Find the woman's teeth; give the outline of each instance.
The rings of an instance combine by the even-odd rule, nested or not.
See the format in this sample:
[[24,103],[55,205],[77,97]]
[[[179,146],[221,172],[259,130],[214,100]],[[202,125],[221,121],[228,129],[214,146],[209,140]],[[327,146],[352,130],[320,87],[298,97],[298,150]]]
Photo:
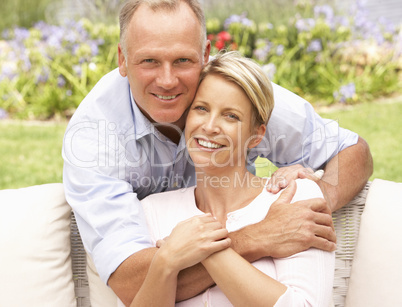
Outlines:
[[198,142],[201,146],[212,149],[215,149],[223,147],[224,146],[216,143],[211,143],[211,142],[199,139],[198,138]]

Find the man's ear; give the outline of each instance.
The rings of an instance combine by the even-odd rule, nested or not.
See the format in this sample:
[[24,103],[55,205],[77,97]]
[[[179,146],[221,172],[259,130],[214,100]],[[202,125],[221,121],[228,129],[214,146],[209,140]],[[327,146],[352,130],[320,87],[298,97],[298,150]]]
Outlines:
[[209,58],[211,49],[211,44],[210,40],[207,40],[206,43],[204,55],[204,65],[205,65],[209,62]]
[[252,137],[251,141],[249,142],[248,147],[250,149],[256,147],[263,139],[265,135],[266,131],[266,125],[262,124],[257,128],[255,129],[254,134]]
[[119,71],[122,77],[126,77],[127,75],[127,66],[126,59],[124,54],[120,42],[118,45],[118,59]]

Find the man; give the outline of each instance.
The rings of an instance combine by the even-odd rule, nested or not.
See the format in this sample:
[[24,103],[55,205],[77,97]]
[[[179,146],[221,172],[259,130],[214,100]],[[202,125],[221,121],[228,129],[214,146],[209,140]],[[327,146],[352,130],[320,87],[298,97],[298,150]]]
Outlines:
[[[139,200],[153,193],[194,185],[194,170],[186,154],[183,132],[187,110],[195,94],[200,71],[209,58],[210,44],[206,39],[205,22],[202,10],[196,0],[132,0],[124,6],[120,15],[119,69],[107,74],[86,97],[74,115],[65,134],[63,150],[64,166],[64,182],[67,200],[73,208],[84,244],[94,262],[103,281],[109,285],[125,304],[129,304],[142,283],[156,249],[150,242],[144,215]],[[260,223],[230,234],[233,248],[250,262],[265,256],[280,257],[288,256],[311,247],[334,251],[335,240],[329,206],[334,210],[344,205],[362,188],[372,171],[372,163],[367,144],[354,133],[338,128],[337,124],[320,118],[306,101],[274,84],[275,106],[263,144],[249,154],[252,160],[258,155],[266,157],[279,166],[301,165],[277,170],[278,177],[285,180],[296,177],[307,167],[315,169],[325,166],[325,175],[319,183],[326,196],[328,204],[323,200],[317,199],[290,204],[292,197],[288,192],[272,206],[267,217]],[[191,297],[212,285],[212,280],[200,264],[182,271],[179,276],[177,299],[182,300]],[[278,186],[278,179],[272,179],[271,183]]]

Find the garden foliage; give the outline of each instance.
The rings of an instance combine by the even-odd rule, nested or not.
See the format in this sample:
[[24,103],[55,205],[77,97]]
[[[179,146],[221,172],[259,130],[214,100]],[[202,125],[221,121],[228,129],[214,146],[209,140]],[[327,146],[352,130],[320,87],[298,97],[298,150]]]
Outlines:
[[[401,29],[382,20],[376,23],[369,21],[362,6],[357,4],[349,16],[336,14],[330,6],[313,6],[309,0],[299,1],[296,15],[283,23],[274,25],[268,22],[257,24],[245,14],[228,16],[227,20],[207,19],[208,38],[212,41],[212,55],[222,49],[235,49],[259,62],[273,81],[304,97],[314,103],[353,103],[401,91],[402,49],[402,34]],[[94,23],[84,19],[77,22],[70,21],[58,26],[40,22],[29,28],[16,28],[3,31],[0,45],[0,117],[32,118],[47,119],[55,116],[69,117],[98,80],[106,73],[117,67],[117,45],[119,38],[119,26]]]

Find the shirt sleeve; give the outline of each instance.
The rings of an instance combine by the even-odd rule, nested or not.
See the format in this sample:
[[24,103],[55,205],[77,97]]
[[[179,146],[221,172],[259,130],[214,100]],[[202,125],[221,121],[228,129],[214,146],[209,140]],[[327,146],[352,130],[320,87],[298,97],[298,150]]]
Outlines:
[[98,129],[90,122],[83,122],[75,125],[70,125],[67,129],[63,145],[63,155],[64,161],[63,180],[66,198],[74,212],[83,242],[85,248],[92,258],[102,280],[106,283],[111,275],[122,262],[134,253],[142,249],[152,247],[143,210],[137,194],[133,192],[133,186],[118,174],[120,167],[102,159],[107,156],[105,152],[107,149],[104,140],[98,137]]
[[277,166],[282,167],[297,164],[314,169],[318,169],[344,149],[357,143],[359,137],[356,133],[340,127],[337,121],[321,118],[314,110],[311,104],[305,100],[280,86],[273,84],[275,105],[269,122],[264,140],[255,148],[250,152],[249,159],[253,161],[259,156],[269,159],[273,163]]
[[[286,258],[282,258],[274,259],[277,275],[277,280],[287,286],[287,290],[278,300],[275,306],[279,307],[296,306],[330,306],[334,276],[335,256],[334,252],[327,252],[313,248],[311,248],[305,251]],[[312,181],[306,179],[302,180],[297,180],[297,192],[292,202],[314,197],[323,197],[319,187]]]

